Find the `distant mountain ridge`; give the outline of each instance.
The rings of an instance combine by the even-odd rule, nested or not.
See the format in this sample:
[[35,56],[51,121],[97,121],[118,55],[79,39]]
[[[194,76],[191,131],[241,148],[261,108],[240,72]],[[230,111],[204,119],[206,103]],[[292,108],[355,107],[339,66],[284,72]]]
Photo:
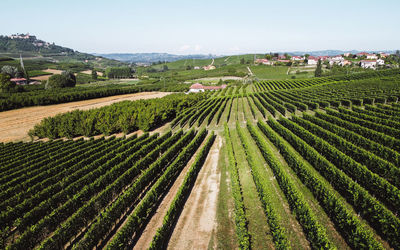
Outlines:
[[100,56],[107,58],[121,61],[125,62],[140,63],[150,63],[157,62],[161,61],[162,62],[166,61],[171,62],[179,60],[190,59],[210,59],[218,56],[209,54],[208,55],[202,54],[180,55],[165,53],[113,53],[107,54],[93,53],[93,55]]

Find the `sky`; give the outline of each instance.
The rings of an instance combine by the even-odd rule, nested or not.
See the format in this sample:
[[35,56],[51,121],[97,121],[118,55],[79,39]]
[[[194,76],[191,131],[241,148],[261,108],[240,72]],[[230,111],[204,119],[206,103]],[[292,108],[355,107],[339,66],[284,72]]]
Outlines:
[[400,49],[400,0],[303,0],[299,1],[289,0],[282,1],[276,0],[198,0],[194,1],[188,0],[112,0],[34,0],[1,0],[0,35],[8,35],[16,33],[29,33],[35,35],[40,39],[86,53],[132,53],[161,52],[179,54],[211,54],[224,55],[233,54],[324,50],[328,49],[349,50],[393,50]]

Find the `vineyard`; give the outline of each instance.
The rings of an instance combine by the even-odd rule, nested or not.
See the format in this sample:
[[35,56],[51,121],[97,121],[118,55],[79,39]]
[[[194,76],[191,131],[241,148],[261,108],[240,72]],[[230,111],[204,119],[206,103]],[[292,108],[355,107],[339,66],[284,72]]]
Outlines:
[[[216,224],[208,234],[206,244],[209,248],[274,249],[400,249],[400,70],[385,70],[344,76],[293,80],[271,80],[230,86],[222,90],[188,95],[179,94],[152,101],[125,102],[98,109],[68,113],[45,119],[31,131],[31,135],[56,139],[47,142],[15,143],[0,144],[0,212],[1,247],[7,249],[159,249],[174,248],[171,241],[177,237],[174,233],[187,218],[188,202],[199,184],[202,171],[209,171],[207,163],[213,150],[218,152],[219,186],[216,215],[205,223]],[[200,248],[195,236],[189,239],[186,232],[179,236],[188,240],[184,244],[185,248]],[[162,218],[153,229],[150,225],[158,213]],[[121,138],[112,135],[119,132],[129,133]],[[98,139],[90,137],[98,134],[109,135]],[[85,138],[66,140],[82,134]],[[150,131],[160,126],[165,128],[161,131]],[[132,133],[140,129],[144,134]]]

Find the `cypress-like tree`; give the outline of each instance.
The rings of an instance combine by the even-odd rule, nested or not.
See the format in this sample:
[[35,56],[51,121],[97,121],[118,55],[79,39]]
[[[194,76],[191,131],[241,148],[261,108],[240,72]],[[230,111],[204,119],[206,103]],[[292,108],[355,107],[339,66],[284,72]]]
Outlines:
[[315,71],[315,77],[321,77],[322,75],[322,65],[321,60],[318,60],[317,67]]

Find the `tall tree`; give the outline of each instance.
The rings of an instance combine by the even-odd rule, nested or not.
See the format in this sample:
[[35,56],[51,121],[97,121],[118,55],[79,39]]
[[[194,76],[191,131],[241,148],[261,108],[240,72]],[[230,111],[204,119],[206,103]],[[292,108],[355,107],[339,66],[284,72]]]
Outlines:
[[4,73],[0,73],[0,92],[10,92],[14,89],[15,89],[16,84],[15,83],[10,81],[10,75]]
[[97,71],[93,69],[91,73],[92,79],[97,80],[98,77],[97,72]]
[[321,60],[318,60],[317,67],[315,71],[315,77],[321,77],[322,75],[322,64]]
[[16,77],[17,73],[18,73],[18,69],[15,67],[8,65],[6,65],[2,67],[1,70],[2,73],[7,74],[12,78]]

